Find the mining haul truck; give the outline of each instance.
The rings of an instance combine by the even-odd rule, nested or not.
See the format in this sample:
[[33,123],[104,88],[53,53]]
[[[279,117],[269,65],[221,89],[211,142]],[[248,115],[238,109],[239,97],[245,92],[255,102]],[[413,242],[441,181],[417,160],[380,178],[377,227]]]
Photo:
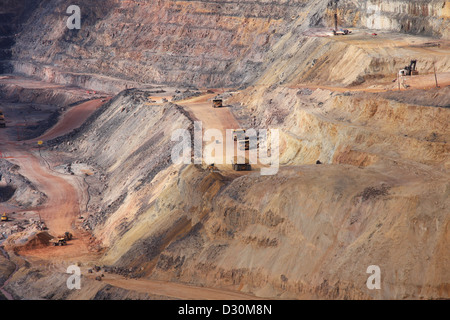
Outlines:
[[2,111],[1,109],[0,112],[0,127],[6,127],[6,125],[3,112]]
[[250,164],[248,159],[247,158],[243,159],[238,159],[238,157],[236,155],[232,160],[232,167],[234,171],[251,171],[251,164]]
[[249,137],[245,137],[242,139],[238,140],[240,150],[249,150],[250,148],[250,142]]
[[63,246],[67,244],[67,240],[68,241],[72,240],[73,236],[70,232],[65,232],[64,235],[61,235],[56,238],[52,239],[51,242],[55,246]]
[[240,139],[244,137],[245,137],[245,130],[243,129],[234,129],[232,130],[232,134],[234,141],[242,140]]
[[50,241],[55,246],[62,246],[66,245],[66,240],[63,236],[62,238],[55,238]]
[[223,100],[221,99],[214,99],[212,104],[213,108],[219,108],[223,107]]

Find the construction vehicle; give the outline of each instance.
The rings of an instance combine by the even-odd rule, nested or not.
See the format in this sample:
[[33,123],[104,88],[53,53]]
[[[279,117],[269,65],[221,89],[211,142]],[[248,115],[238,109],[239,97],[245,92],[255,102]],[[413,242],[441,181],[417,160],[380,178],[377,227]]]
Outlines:
[[0,111],[0,127],[6,127],[6,123],[4,117],[4,115],[1,109]]
[[238,141],[240,150],[249,150],[250,148],[250,140],[248,136],[244,137],[243,139],[239,139]]
[[60,238],[55,238],[49,241],[55,246],[63,246],[67,244],[66,239],[63,237],[58,237]]
[[221,99],[214,99],[212,104],[213,108],[219,108],[223,107],[223,100]]
[[402,75],[408,76],[417,75],[419,74],[417,70],[416,69],[417,60],[411,60],[409,65],[404,67],[404,74]]
[[69,232],[65,232],[64,235],[57,237],[59,238],[63,238],[66,240],[64,241],[68,241],[72,240],[73,235]]
[[216,164],[210,164],[209,166],[208,164],[207,170],[211,172],[219,172],[219,169],[214,165]]
[[351,30],[346,29],[342,29],[338,30],[338,13],[337,5],[338,1],[335,1],[335,6],[334,21],[334,25],[333,34],[334,36],[343,35],[347,35],[353,32],[349,31]]
[[73,236],[70,232],[65,232],[65,236],[66,240],[72,240]]
[[234,141],[237,141],[244,137],[245,133],[245,130],[243,129],[233,129],[232,132],[232,134]]
[[4,222],[8,221],[9,219],[9,218],[6,213],[3,213],[1,217],[1,221]]
[[338,35],[347,35],[353,32],[347,29],[341,29],[339,30],[333,30],[333,35],[337,36]]
[[247,158],[243,159],[238,159],[238,157],[236,155],[232,160],[232,169],[235,171],[251,171],[251,164],[250,164],[248,159]]

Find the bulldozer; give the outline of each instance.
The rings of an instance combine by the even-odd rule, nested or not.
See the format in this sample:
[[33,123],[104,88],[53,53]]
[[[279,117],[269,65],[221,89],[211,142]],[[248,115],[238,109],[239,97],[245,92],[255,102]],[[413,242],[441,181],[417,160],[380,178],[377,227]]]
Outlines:
[[4,222],[9,221],[9,218],[6,213],[3,213],[1,217],[1,221]]
[[252,169],[248,159],[247,158],[243,159],[238,159],[238,157],[236,155],[232,160],[232,169],[235,171],[251,171]]

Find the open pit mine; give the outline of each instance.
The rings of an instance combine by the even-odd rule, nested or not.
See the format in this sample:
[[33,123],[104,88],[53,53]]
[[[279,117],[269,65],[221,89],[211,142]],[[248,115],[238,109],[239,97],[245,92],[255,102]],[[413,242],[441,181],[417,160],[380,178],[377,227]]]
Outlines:
[[309,300],[411,300],[450,300],[450,1],[441,0],[272,0],[268,1],[192,0],[0,0],[0,300]]

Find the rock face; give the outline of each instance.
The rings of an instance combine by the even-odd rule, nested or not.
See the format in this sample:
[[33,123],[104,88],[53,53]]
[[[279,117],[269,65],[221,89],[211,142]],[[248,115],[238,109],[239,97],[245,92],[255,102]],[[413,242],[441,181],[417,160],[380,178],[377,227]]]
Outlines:
[[8,62],[11,58],[11,47],[14,45],[16,37],[21,28],[22,23],[27,20],[32,12],[38,5],[40,1],[26,0],[15,1],[13,0],[5,0],[1,2],[0,11],[0,73],[12,72],[12,67]]
[[450,39],[450,30],[449,26],[450,10],[450,2],[439,0],[421,0],[405,1],[397,0],[391,1],[375,0],[361,1],[337,0],[331,0],[328,11],[329,18],[333,16],[337,1],[339,21],[340,26],[352,26],[365,27],[371,29],[389,30],[394,31],[417,34],[440,37],[446,39]]
[[[170,132],[177,128],[189,128],[193,121],[176,105],[146,105],[147,92],[139,90],[126,90],[98,111],[78,132],[65,138],[104,178],[101,205],[88,219],[86,224],[107,249],[99,263],[118,270],[127,270],[129,276],[182,282],[203,286],[231,288],[263,297],[349,299],[372,298],[392,299],[448,297],[448,213],[448,180],[444,172],[448,166],[447,145],[449,109],[414,105],[386,99],[379,95],[331,93],[325,90],[295,90],[281,87],[271,91],[261,90],[261,100],[272,101],[272,105],[258,103],[258,93],[251,89],[234,98],[255,110],[257,125],[282,128],[282,167],[276,176],[262,177],[256,172],[234,179],[220,173],[212,173],[197,165],[175,166],[169,164]],[[380,266],[382,273],[382,290],[371,291],[365,285],[368,275],[365,270],[372,265]],[[323,165],[314,164],[319,158]]]
[[[15,72],[37,76],[42,79],[116,93],[125,88],[125,83],[118,83],[117,78],[137,83],[157,83],[217,87],[248,85],[258,78],[260,72],[274,63],[284,64],[287,58],[285,52],[296,55],[296,48],[328,47],[327,42],[316,40],[306,44],[300,36],[310,27],[324,27],[331,28],[334,24],[335,1],[248,1],[244,2],[228,1],[125,1],[107,0],[78,2],[81,12],[82,25],[80,30],[70,30],[65,26],[69,15],[66,11],[71,2],[58,0],[34,2],[36,8],[30,18],[19,9],[28,6],[25,0],[14,2],[16,16],[5,12],[6,18],[22,21],[21,30],[15,40],[10,36],[13,32],[4,23],[3,28],[7,34],[3,41],[3,59],[10,59]],[[340,26],[380,29],[437,36],[449,39],[449,1],[338,1],[337,6]],[[308,72],[309,65],[295,65],[292,70]],[[347,49],[337,48],[348,56]],[[351,53],[365,55],[363,51]]]
[[[138,191],[152,182],[156,175],[171,165],[171,151],[176,142],[171,141],[171,133],[178,129],[192,129],[192,122],[188,114],[177,105],[170,103],[162,105],[148,105],[149,92],[131,89],[123,92],[99,109],[78,131],[58,139],[52,144],[59,144],[63,141],[61,148],[70,151],[77,150],[77,154],[82,155],[82,160],[95,168],[97,178],[104,184],[96,191],[102,194],[95,199],[102,205],[92,208],[93,213],[85,224],[90,230],[102,228],[98,225],[107,224],[107,228],[114,229],[108,222],[109,215],[115,212],[126,200],[128,195]],[[120,229],[127,230],[127,219],[122,219]],[[101,238],[108,242],[107,237],[102,234]],[[136,208],[139,212],[144,208]],[[132,209],[130,213],[137,213]]]
[[[43,2],[24,26],[24,31],[19,37],[13,51],[15,71],[35,75],[51,81],[56,79],[60,82],[74,82],[82,85],[96,74],[141,82],[194,85],[223,86],[245,84],[253,80],[266,52],[287,32],[299,16],[305,17],[306,8],[316,11],[325,8],[326,3],[314,4],[301,0],[293,1],[247,2],[225,1],[121,1],[107,0],[78,2],[82,12],[82,26],[80,30],[70,30],[65,27],[68,16],[65,12],[71,1],[53,1]],[[31,28],[38,24],[41,28]]]

